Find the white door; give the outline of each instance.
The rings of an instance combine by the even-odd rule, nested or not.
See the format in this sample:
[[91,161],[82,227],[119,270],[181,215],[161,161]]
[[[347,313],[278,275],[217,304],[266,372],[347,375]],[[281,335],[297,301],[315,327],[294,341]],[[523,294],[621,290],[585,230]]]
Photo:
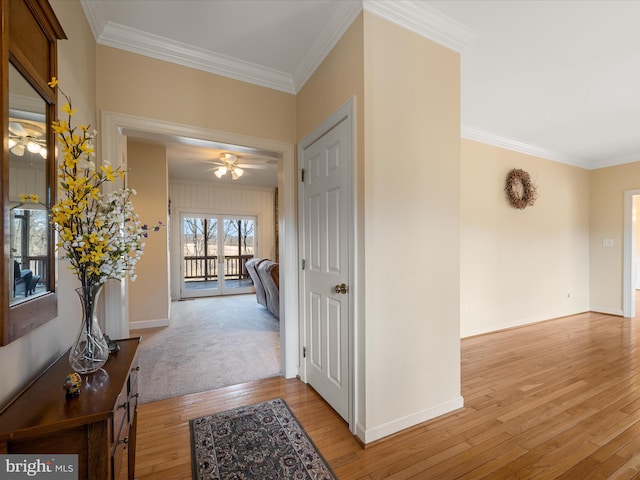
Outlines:
[[352,207],[351,154],[348,118],[344,120],[303,150],[303,160],[304,176],[301,199],[303,212],[303,228],[304,232],[303,249],[304,268],[302,272],[304,324],[304,357],[306,380],[345,420],[349,421],[350,381],[349,369],[350,349],[349,281],[350,275],[349,244],[352,227],[351,217]]

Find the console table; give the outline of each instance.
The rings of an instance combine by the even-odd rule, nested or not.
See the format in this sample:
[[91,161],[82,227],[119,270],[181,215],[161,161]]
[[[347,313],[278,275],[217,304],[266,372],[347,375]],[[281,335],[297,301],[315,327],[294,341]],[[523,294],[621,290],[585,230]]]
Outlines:
[[116,341],[121,349],[111,354],[103,369],[84,376],[79,397],[66,399],[63,387],[64,379],[72,370],[68,362],[68,353],[61,357],[49,367],[0,412],[0,453],[47,454],[78,454],[78,479],[97,480],[114,480],[118,478],[125,453],[128,478],[134,480],[139,363],[136,354],[140,337]]

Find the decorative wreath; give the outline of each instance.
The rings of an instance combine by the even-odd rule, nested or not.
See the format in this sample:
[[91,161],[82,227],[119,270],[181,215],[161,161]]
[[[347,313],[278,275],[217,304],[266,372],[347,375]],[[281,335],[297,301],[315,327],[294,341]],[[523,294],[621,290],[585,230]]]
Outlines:
[[512,169],[507,177],[505,191],[510,203],[514,208],[523,209],[528,206],[533,206],[537,198],[537,190],[536,185],[532,182],[529,174],[525,171],[521,169]]

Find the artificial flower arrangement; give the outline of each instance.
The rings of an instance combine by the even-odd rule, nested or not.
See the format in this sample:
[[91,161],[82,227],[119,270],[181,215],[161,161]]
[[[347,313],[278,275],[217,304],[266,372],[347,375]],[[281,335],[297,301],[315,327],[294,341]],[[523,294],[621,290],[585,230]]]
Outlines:
[[[119,167],[114,169],[107,163],[96,169],[94,143],[97,132],[86,125],[72,126],[72,118],[77,110],[72,108],[70,98],[58,88],[67,101],[61,109],[69,118],[52,122],[52,126],[64,160],[58,165],[58,201],[51,209],[51,222],[59,235],[57,245],[65,250],[63,257],[69,260],[71,269],[79,279],[83,287],[102,284],[109,279],[122,279],[127,275],[135,281],[135,266],[142,254],[149,227],[141,223],[129,198],[137,193],[131,188],[119,188],[106,194],[101,191],[104,184],[125,178],[125,172]],[[53,89],[59,84],[56,78],[48,83]],[[160,221],[152,230],[156,231],[163,225]]]
[[[58,88],[66,100],[61,110],[67,114],[67,119],[54,121],[52,126],[64,160],[58,166],[58,200],[51,208],[51,222],[58,233],[57,248],[65,250],[62,257],[69,260],[71,269],[79,280],[82,286],[76,289],[82,305],[83,316],[80,330],[69,354],[69,362],[75,371],[82,374],[96,372],[106,362],[112,346],[108,338],[102,334],[96,317],[96,307],[101,288],[108,279],[122,279],[128,276],[135,281],[135,266],[142,254],[149,227],[141,223],[129,198],[136,193],[133,189],[122,187],[106,193],[102,191],[105,184],[114,183],[125,177],[125,172],[119,167],[114,169],[107,163],[97,168],[94,159],[95,154],[94,143],[97,132],[88,125],[72,126],[72,117],[77,111],[71,107],[71,99]],[[54,77],[48,86],[57,87],[58,82]],[[160,221],[152,230],[157,231],[162,225]]]

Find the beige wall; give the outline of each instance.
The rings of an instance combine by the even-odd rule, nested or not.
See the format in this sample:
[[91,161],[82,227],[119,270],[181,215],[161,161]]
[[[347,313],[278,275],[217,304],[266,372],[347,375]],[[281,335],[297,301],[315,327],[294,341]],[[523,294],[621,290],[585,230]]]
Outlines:
[[[297,116],[296,120],[297,140],[300,141],[322,122],[353,96],[356,100],[356,119],[357,131],[356,136],[360,142],[362,137],[364,103],[363,98],[364,89],[363,78],[363,18],[361,14],[348,29],[338,43],[306,83],[296,97],[296,108]],[[356,150],[362,158],[362,151],[361,144],[358,144]]]
[[[462,160],[461,277],[461,336],[467,336],[589,310],[589,171],[468,140],[462,140],[461,156]],[[509,205],[504,189],[507,175],[512,168],[521,168],[529,173],[537,186],[538,198],[534,206],[519,210]]]
[[[138,278],[134,281],[129,281],[129,322],[149,322],[160,321],[166,324],[169,318],[170,301],[169,290],[169,261],[167,228],[163,228],[156,232],[149,232],[142,256],[134,270]],[[168,225],[168,167],[166,147],[158,145],[154,145],[129,139],[127,143],[127,154],[128,186],[138,193],[130,198],[142,223],[152,226],[161,221],[164,225]]]
[[[328,117],[353,97],[355,104],[355,161],[354,174],[356,211],[355,215],[356,233],[356,270],[353,274],[357,284],[364,285],[364,245],[362,241],[363,222],[362,207],[364,203],[363,188],[364,180],[364,72],[363,18],[361,14],[354,22],[297,95],[297,141],[300,142]],[[364,323],[363,310],[364,298],[352,295],[351,300],[359,303],[355,305],[356,339],[356,372],[364,372],[364,351],[363,344]],[[357,423],[364,429],[365,421],[364,375],[358,373],[355,378],[355,392]]]
[[371,14],[364,13],[364,90],[365,94],[364,189],[365,312],[366,441],[372,440],[461,406],[459,325],[460,287],[460,227],[459,54]]
[[[2,365],[2,380],[0,384],[0,405],[4,404],[12,397],[33,377],[71,346],[80,325],[80,303],[73,289],[79,286],[77,279],[67,271],[65,262],[60,262],[58,289],[58,317],[35,330],[31,333],[6,346],[0,348],[0,365]],[[95,43],[81,7],[79,3],[56,0],[52,0],[51,3],[69,39],[59,41],[58,58],[58,74],[61,88],[72,97],[73,106],[80,109],[75,118],[79,123],[88,123],[95,124]]]
[[[355,98],[355,137],[356,239],[356,282],[362,295],[356,299],[356,419],[359,437],[369,442],[459,406],[459,225],[459,56],[448,50],[365,12],[358,18],[297,96],[297,140],[301,140],[350,98]],[[410,171],[389,169],[390,165],[400,161]],[[410,226],[416,235],[404,236]],[[430,251],[438,251],[437,255],[424,255]]]
[[[631,190],[640,189],[640,162],[626,164],[591,171],[590,224],[590,289],[591,293],[590,308],[595,311],[620,315],[623,311],[623,268],[624,194],[625,190]],[[603,239],[613,239],[613,247],[603,247]]]
[[104,46],[97,46],[97,103],[98,109],[204,128],[259,138],[294,143],[295,125],[295,96],[270,89]]

